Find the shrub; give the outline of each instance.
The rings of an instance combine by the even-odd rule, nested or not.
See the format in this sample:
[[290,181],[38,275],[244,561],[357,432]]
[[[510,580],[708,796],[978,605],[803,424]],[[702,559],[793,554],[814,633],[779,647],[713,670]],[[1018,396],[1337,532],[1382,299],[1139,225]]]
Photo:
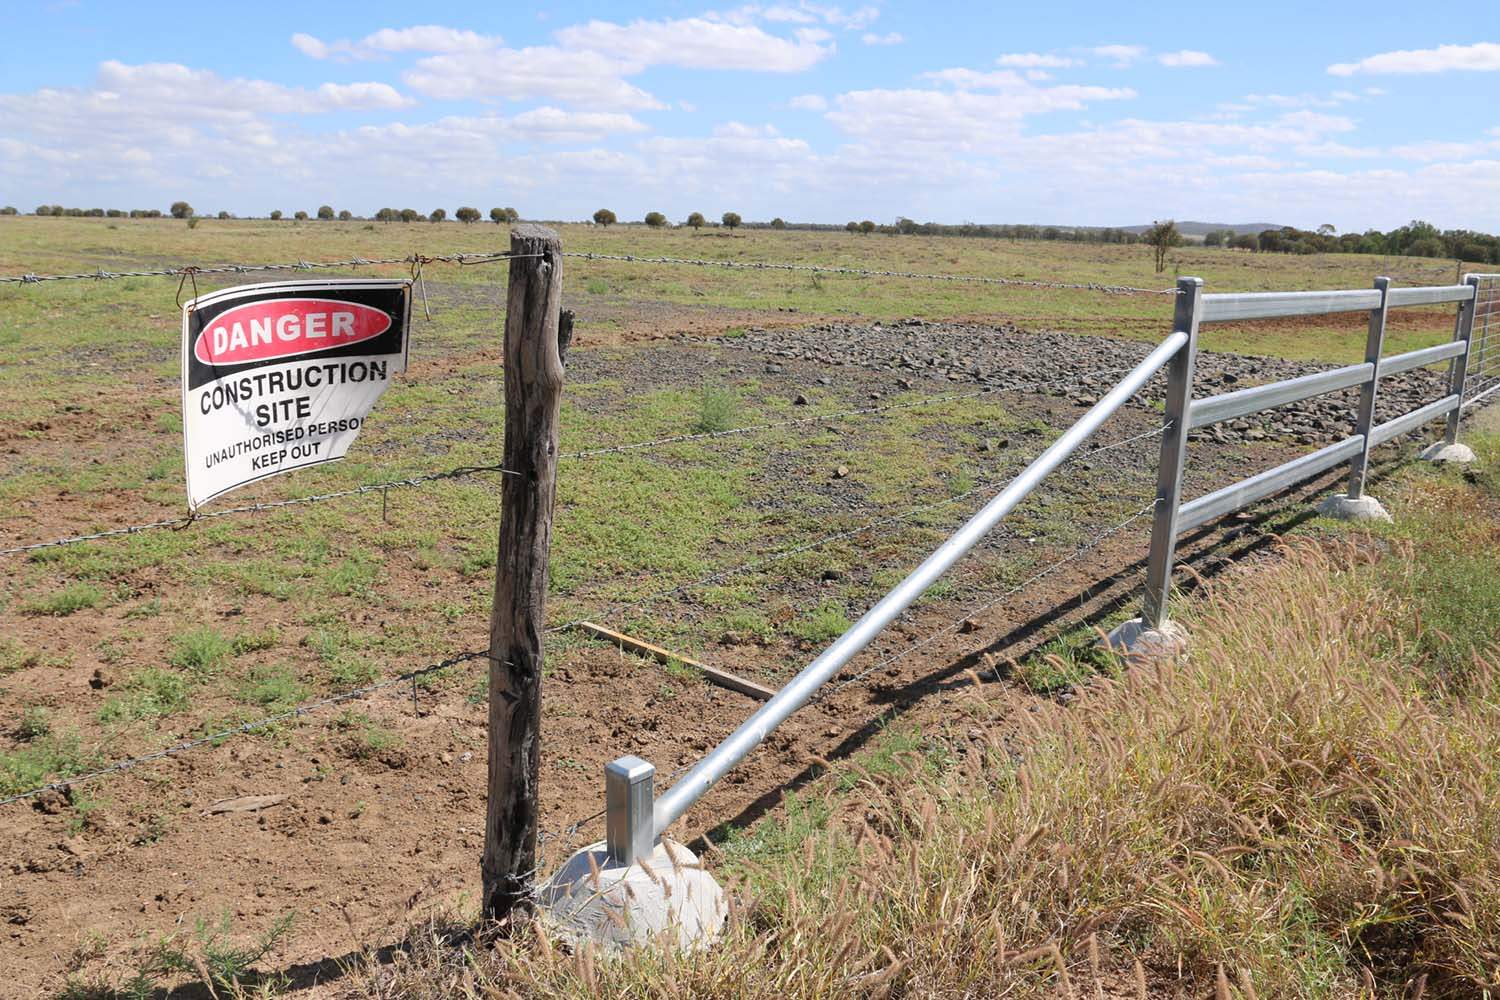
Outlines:
[[282,212],[279,210],[274,210],[270,212],[269,218],[274,221],[282,219]]
[[446,209],[438,208],[432,211],[428,216],[429,222],[438,223],[445,221],[447,217]]
[[294,213],[294,219],[300,221],[305,221],[309,217],[307,212],[299,210]]
[[187,201],[177,201],[171,204],[169,211],[172,217],[178,219],[183,219],[191,217],[194,213],[192,206]]
[[770,226],[773,229],[782,230],[786,229],[786,223],[782,218],[777,217],[772,219]]
[[699,414],[693,429],[695,433],[715,433],[727,430],[734,426],[738,413],[740,402],[738,394],[730,389],[707,387],[702,392],[699,402]]
[[667,219],[665,215],[658,211],[651,211],[646,214],[644,218],[645,224],[652,228],[658,229],[664,227],[667,223]]
[[347,210],[341,210],[338,214],[338,219],[341,221],[350,221],[353,217],[352,212],[346,209]]
[[80,610],[95,607],[103,601],[104,594],[98,587],[87,583],[73,583],[54,593],[26,604],[24,608],[29,614],[62,617],[70,615]]
[[327,221],[335,218],[335,211],[331,206],[323,205],[317,209],[317,219]]
[[600,226],[607,227],[617,221],[616,214],[611,210],[605,208],[601,208],[594,213],[592,217],[594,223]]
[[721,221],[724,226],[732,230],[742,224],[741,216],[737,213],[733,212],[726,212],[721,216]]
[[860,232],[867,235],[875,231],[877,227],[873,221],[868,219],[860,222],[859,227]]
[[6,205],[8,206],[0,207],[0,215],[11,216],[19,215],[18,209],[14,206]]

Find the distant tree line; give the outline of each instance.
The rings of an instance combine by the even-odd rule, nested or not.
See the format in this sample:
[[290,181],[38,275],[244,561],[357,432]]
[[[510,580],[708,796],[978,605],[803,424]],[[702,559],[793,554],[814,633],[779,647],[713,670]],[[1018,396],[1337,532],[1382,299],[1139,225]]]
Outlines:
[[[133,218],[161,218],[168,214],[175,219],[194,219],[200,217],[194,208],[185,200],[172,203],[167,213],[157,209],[132,209],[70,208],[59,205],[39,205],[34,212],[35,216]],[[373,216],[374,221],[389,222],[444,221],[448,216],[446,209],[439,208],[425,214],[414,209],[381,208]],[[318,207],[315,213],[317,220],[364,221],[364,217],[356,215],[348,209],[338,210],[327,204]],[[489,218],[496,223],[513,223],[520,220],[519,212],[514,207],[494,207],[489,210]],[[479,222],[482,217],[478,209],[466,206],[455,210],[454,217],[465,223]],[[304,221],[311,217],[309,212],[298,210],[291,215],[295,220]],[[20,211],[11,205],[0,209],[0,215],[18,215]],[[269,220],[278,221],[284,218],[284,213],[278,209],[268,213]],[[236,218],[235,214],[220,210],[215,217],[226,220]]]
[[1338,234],[1333,226],[1326,224],[1312,231],[1290,227],[1238,234],[1225,230],[1210,232],[1204,236],[1205,246],[1219,246],[1256,251],[1301,254],[1326,253],[1355,253],[1452,259],[1477,263],[1500,264],[1500,237],[1470,230],[1438,230],[1436,226],[1422,220],[1414,220],[1405,225],[1387,232],[1371,229],[1364,232]]

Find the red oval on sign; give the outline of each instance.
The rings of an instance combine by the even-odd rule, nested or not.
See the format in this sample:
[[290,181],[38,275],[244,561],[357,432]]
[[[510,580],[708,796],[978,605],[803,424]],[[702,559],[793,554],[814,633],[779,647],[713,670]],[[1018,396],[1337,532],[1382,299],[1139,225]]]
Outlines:
[[372,339],[387,331],[393,321],[385,311],[362,304],[321,298],[290,298],[261,301],[231,308],[212,319],[201,331],[194,346],[194,357],[205,364],[223,366],[270,360],[329,350]]

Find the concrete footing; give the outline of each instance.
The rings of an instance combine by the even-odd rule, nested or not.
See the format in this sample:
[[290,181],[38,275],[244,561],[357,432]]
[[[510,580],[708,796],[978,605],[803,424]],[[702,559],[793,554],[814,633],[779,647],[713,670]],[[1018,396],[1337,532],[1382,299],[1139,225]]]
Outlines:
[[1421,452],[1420,457],[1425,460],[1442,463],[1467,464],[1475,460],[1474,452],[1467,446],[1459,443],[1449,444],[1440,441],[1429,446]]
[[1367,496],[1351,499],[1345,494],[1332,494],[1318,505],[1317,514],[1341,520],[1358,521],[1381,521],[1390,522],[1392,519],[1381,503],[1373,497]]
[[1187,633],[1180,625],[1170,621],[1163,622],[1160,627],[1154,628],[1147,625],[1143,618],[1134,618],[1121,623],[1099,644],[1127,658],[1139,658],[1156,659],[1177,657],[1186,650],[1188,643]]
[[668,945],[687,949],[707,947],[720,936],[729,908],[725,893],[694,853],[678,843],[662,840],[649,857],[627,867],[610,858],[603,840],[578,850],[537,892],[543,918],[560,936],[578,945],[588,940],[611,951],[661,940]]

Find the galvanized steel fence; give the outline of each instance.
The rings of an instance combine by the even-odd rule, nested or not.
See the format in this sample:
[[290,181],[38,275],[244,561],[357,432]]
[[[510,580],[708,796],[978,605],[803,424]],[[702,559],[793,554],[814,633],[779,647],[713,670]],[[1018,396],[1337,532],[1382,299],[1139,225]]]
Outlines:
[[[984,538],[1159,371],[1167,370],[1166,422],[1161,444],[1152,534],[1142,606],[1142,628],[1160,630],[1166,625],[1176,541],[1181,534],[1348,462],[1348,496],[1355,500],[1363,494],[1371,450],[1441,417],[1446,421],[1444,443],[1455,444],[1462,409],[1500,387],[1500,358],[1487,355],[1491,316],[1500,302],[1500,275],[1468,275],[1462,284],[1394,289],[1388,278],[1378,278],[1372,290],[1205,294],[1201,278],[1179,280],[1172,332],[1019,475],[778,692],[660,796],[655,793],[655,766],[633,754],[607,764],[605,777],[606,849],[613,860],[628,865],[649,855],[665,831],[916,601],[925,591]],[[1367,311],[1370,323],[1363,363],[1201,399],[1192,395],[1199,334],[1202,324],[1330,314]],[[1189,433],[1215,423],[1357,386],[1361,395],[1346,439],[1186,502],[1182,496]],[[1445,343],[1388,357],[1383,354],[1389,311],[1393,308],[1456,304],[1455,336]],[[1447,393],[1404,415],[1375,424],[1375,406],[1382,377],[1446,361],[1449,367]],[[1478,338],[1474,336],[1476,314],[1483,317]]]

